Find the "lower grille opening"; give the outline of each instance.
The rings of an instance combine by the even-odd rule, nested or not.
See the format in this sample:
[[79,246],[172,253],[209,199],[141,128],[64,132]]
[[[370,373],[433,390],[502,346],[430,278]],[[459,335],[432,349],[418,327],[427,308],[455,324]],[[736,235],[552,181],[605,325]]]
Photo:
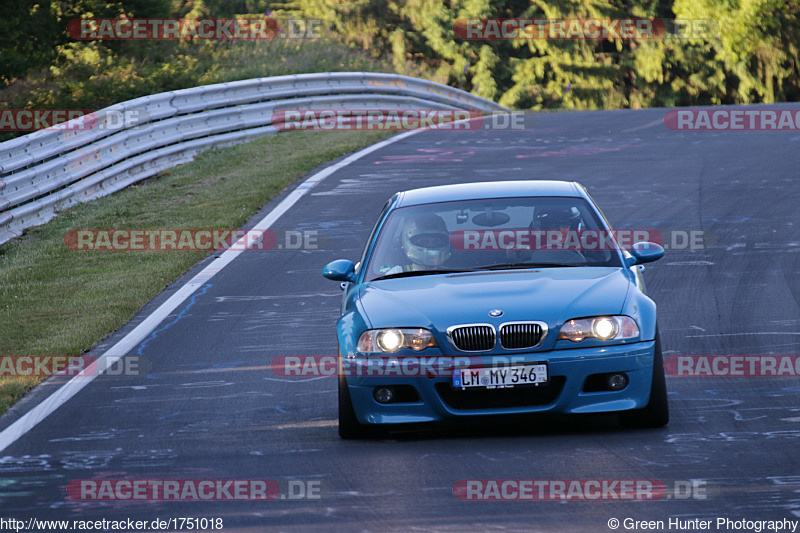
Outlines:
[[442,382],[435,385],[438,394],[445,403],[452,408],[465,410],[478,409],[507,408],[546,405],[552,403],[559,397],[567,378],[563,376],[553,376],[548,384],[536,387],[526,386],[507,389],[479,389],[471,390],[454,389],[450,383]]

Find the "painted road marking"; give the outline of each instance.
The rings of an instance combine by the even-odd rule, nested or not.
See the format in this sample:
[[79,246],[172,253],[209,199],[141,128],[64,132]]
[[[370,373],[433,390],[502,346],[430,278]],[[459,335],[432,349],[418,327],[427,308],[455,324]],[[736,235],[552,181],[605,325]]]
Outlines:
[[[97,358],[93,364],[101,368],[109,368],[148,336],[158,325],[199,288],[229,264],[246,249],[246,243],[243,237],[179,289],[128,334]],[[98,376],[100,372],[93,372],[88,376],[77,376],[68,381],[35,407],[26,413],[0,433],[0,451],[4,450],[64,404]],[[363,149],[324,169],[307,178],[252,228],[256,230],[267,230],[301,198],[330,175],[373,152],[398,141],[426,130],[412,130],[395,136]]]

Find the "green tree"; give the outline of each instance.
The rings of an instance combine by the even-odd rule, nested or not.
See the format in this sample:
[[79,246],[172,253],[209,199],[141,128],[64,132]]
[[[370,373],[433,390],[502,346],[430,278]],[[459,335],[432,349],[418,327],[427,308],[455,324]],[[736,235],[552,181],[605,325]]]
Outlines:
[[[800,3],[796,0],[588,0],[361,0],[350,2],[335,0],[289,0],[282,2],[265,2],[257,5],[328,20],[328,28],[338,33],[342,39],[376,57],[392,55],[396,71],[409,74],[409,64],[422,64],[425,76],[465,89],[508,106],[524,108],[571,108],[580,109],[760,102],[798,99],[798,56]],[[452,28],[457,20],[475,18],[648,18],[671,19],[706,20],[720,29],[720,34],[710,33],[653,40],[467,40],[458,38]]]
[[723,65],[727,74],[727,100],[734,102],[773,102],[797,99],[800,70],[798,48],[800,44],[800,3],[796,0],[676,0],[674,10],[678,17],[689,19],[711,19],[716,22],[718,37],[712,41],[713,60]]

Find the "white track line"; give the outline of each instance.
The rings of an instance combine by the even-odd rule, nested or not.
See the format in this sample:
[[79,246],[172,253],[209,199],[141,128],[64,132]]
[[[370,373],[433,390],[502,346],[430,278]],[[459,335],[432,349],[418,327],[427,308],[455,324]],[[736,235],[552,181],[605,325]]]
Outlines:
[[[4,450],[52,413],[86,386],[105,370],[110,367],[143,340],[171,313],[198,289],[237,257],[247,248],[246,237],[243,237],[179,289],[129,333],[100,356],[85,371],[88,375],[78,375],[60,387],[52,394],[0,433],[0,451]],[[395,136],[363,149],[316,173],[304,181],[252,228],[256,230],[267,230],[302,197],[328,176],[376,150],[425,130],[413,130]]]

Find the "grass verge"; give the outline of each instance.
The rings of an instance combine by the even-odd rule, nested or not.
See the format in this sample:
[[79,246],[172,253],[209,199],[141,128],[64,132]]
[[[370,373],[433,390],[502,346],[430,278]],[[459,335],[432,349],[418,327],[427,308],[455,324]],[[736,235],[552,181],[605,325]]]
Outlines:
[[[237,228],[284,188],[321,164],[374,143],[388,135],[382,132],[291,132],[258,139],[246,144],[203,153],[193,162],[109,196],[64,211],[46,225],[28,229],[24,236],[0,247],[0,355],[80,355],[132,318],[146,303],[203,257],[208,252],[117,251],[74,251],[67,248],[63,239],[67,230],[86,228]],[[42,379],[8,375],[0,375],[0,415]]]

